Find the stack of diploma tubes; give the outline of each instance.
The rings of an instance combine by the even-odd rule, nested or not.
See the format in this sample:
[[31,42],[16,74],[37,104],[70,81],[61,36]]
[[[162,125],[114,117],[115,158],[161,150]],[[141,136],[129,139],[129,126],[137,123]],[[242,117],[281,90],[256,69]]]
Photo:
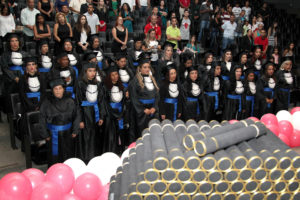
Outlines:
[[247,199],[261,200],[265,199],[272,200],[278,199],[295,200],[300,200],[300,156],[280,140],[260,122],[255,122],[249,119],[230,124],[224,120],[221,124],[216,121],[209,122],[203,121],[197,122],[190,120],[185,123],[179,120],[173,123],[167,119],[162,122],[155,119],[149,122],[149,127],[143,131],[142,137],[137,140],[136,147],[130,150],[129,157],[124,159],[123,164],[111,179],[109,195],[110,200],[211,200],[223,200]]

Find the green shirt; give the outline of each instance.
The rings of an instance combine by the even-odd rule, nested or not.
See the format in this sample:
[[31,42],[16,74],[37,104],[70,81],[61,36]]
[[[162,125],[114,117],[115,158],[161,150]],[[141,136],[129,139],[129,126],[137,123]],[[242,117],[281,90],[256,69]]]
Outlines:
[[[180,37],[181,35],[180,33],[180,29],[176,27],[174,29],[173,26],[169,26],[166,31],[166,35],[168,35],[173,38]],[[167,40],[167,41],[172,43],[176,45],[174,48],[175,49],[177,49],[178,43],[178,41],[176,40]]]

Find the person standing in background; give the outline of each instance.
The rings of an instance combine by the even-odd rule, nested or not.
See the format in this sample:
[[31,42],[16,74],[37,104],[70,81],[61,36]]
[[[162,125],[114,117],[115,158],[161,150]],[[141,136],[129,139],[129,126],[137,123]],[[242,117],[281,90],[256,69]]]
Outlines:
[[94,13],[94,8],[92,4],[89,4],[88,7],[88,12],[84,14],[86,16],[89,27],[90,25],[91,31],[91,35],[96,34],[99,32],[99,28],[100,24],[98,16]]
[[25,36],[25,40],[27,39],[28,41],[32,40],[34,35],[33,30],[35,24],[36,14],[40,13],[40,11],[35,8],[34,0],[27,0],[27,7],[23,9],[22,8],[21,15],[21,23],[22,23],[24,27],[23,31],[26,37]]
[[81,5],[87,2],[85,1],[87,0],[70,0],[69,6],[71,11],[72,11],[75,22],[77,22],[80,12]]
[[185,9],[189,9],[191,1],[189,0],[179,0],[180,7],[179,8],[179,16],[180,14],[179,18],[182,19],[183,17],[183,16]]
[[249,21],[251,13],[251,7],[249,6],[250,4],[248,0],[245,2],[245,6],[241,8],[243,9],[242,10],[246,11],[245,12],[245,16],[246,20],[248,20]]

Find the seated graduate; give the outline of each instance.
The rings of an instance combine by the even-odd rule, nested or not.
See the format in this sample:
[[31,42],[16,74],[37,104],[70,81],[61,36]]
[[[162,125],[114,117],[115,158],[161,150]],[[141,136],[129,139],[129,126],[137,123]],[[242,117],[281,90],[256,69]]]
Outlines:
[[49,43],[46,41],[41,41],[39,48],[38,61],[39,72],[42,73],[43,76],[47,78],[48,73],[53,65],[53,60],[52,56],[49,51]]
[[243,71],[241,79],[244,80],[245,78],[245,74],[246,70],[251,68],[253,67],[249,65],[251,64],[248,62],[248,56],[246,55],[249,55],[245,52],[241,52],[239,56],[239,60],[238,65],[241,65],[243,69]]
[[65,83],[63,79],[59,78],[51,81],[50,85],[52,89],[52,93],[50,97],[44,100],[41,105],[40,110],[41,129],[40,134],[41,138],[46,139],[48,148],[48,164],[49,166],[56,163],[61,162],[61,163],[70,158],[75,157],[75,139],[80,131],[79,124],[81,120],[80,117],[79,109],[76,105],[75,101],[71,98],[65,92]]
[[129,88],[128,87],[129,82],[134,78],[134,74],[128,65],[127,58],[127,56],[125,54],[121,53],[116,55],[116,59],[115,64],[118,69],[118,74],[119,72],[120,79],[125,89]]
[[96,69],[96,77],[97,81],[101,83],[102,84],[104,80],[105,76],[105,72],[99,67],[99,61],[97,61],[97,57],[98,53],[97,52],[88,50],[85,54],[84,56],[84,60],[83,65],[86,63],[96,63],[97,68]]
[[187,78],[186,78],[184,83],[182,84],[183,92],[183,119],[186,121],[190,119],[193,119],[197,121],[204,118],[205,107],[205,102],[203,94],[203,88],[198,78],[198,69],[196,66],[192,66],[187,68],[188,72]]
[[128,119],[126,113],[127,110],[126,103],[125,89],[122,83],[118,72],[118,68],[115,66],[111,66],[106,77],[104,81],[104,99],[105,105],[107,112],[105,123],[105,132],[102,139],[103,143],[103,152],[111,152],[120,153],[124,151],[126,146],[128,146],[129,135],[128,134]]
[[[180,73],[179,74],[180,83],[184,83],[188,75],[188,68],[193,66],[193,55],[189,53],[184,53],[182,54],[181,55],[181,62],[179,70]],[[199,80],[199,75],[198,78]]]
[[163,73],[165,78],[162,82],[160,89],[160,90],[159,113],[162,120],[168,119],[172,121],[174,121],[181,117],[182,111],[182,105],[183,101],[182,96],[182,89],[180,84],[178,83],[177,76],[176,66],[172,65],[168,65],[165,69]]
[[218,113],[223,109],[223,104],[221,96],[222,94],[223,81],[221,77],[221,62],[219,61],[215,61],[211,63],[211,66],[205,76],[202,76],[202,80],[201,80],[203,84],[204,94],[206,105],[206,107],[205,120],[209,122],[209,121],[214,120],[218,120],[220,121],[221,119]]
[[211,67],[213,60],[213,53],[211,52],[206,52],[204,56],[204,58],[202,64],[199,65],[198,70],[199,77],[206,76],[207,72],[211,69]]
[[65,90],[70,93],[72,94],[72,98],[75,98],[74,88],[76,80],[76,73],[74,69],[70,66],[70,63],[69,58],[67,53],[63,52],[64,53],[60,53],[57,57],[57,61],[55,66],[53,67],[49,73],[49,79],[51,80],[61,78],[65,81],[66,86]]
[[128,55],[128,62],[130,67],[134,74],[136,71],[136,67],[137,69],[139,59],[142,53],[144,52],[142,48],[142,44],[143,38],[140,36],[134,38],[134,45],[132,50],[129,50]]
[[292,66],[292,57],[283,57],[282,59],[283,61],[281,65],[279,70],[276,72],[277,86],[277,90],[276,95],[277,93],[277,99],[275,111],[276,113],[281,110],[288,110],[290,102],[290,94],[291,90],[293,87],[293,82],[294,84],[292,73],[291,74]]
[[86,63],[83,67],[82,75],[81,79],[77,81],[76,88],[76,99],[77,103],[80,107],[80,117],[81,115],[80,127],[81,131],[79,135],[78,151],[79,155],[78,155],[83,161],[87,162],[94,157],[103,153],[101,148],[102,142],[100,135],[100,126],[102,126],[105,115],[105,109],[103,99],[103,89],[101,86],[99,81],[97,81],[96,74],[97,63]]
[[90,45],[88,46],[89,50],[93,51],[97,53],[96,55],[96,59],[98,64],[98,66],[100,69],[101,70],[107,71],[107,70],[109,66],[106,59],[104,55],[104,53],[102,49],[100,44],[100,40],[98,36],[96,35],[92,35],[90,41]]
[[257,84],[257,106],[259,111],[258,116],[260,119],[264,114],[269,113],[275,113],[275,111],[276,99],[277,99],[276,95],[277,89],[276,91],[277,80],[275,76],[275,64],[273,63],[267,63],[264,67],[264,72],[262,76],[258,79]]
[[223,97],[224,101],[223,120],[230,120],[235,119],[240,120],[242,117],[242,113],[246,111],[244,106],[245,104],[244,100],[245,100],[244,94],[245,96],[244,89],[244,85],[241,79],[242,73],[242,67],[239,65],[235,65],[231,70],[230,75],[230,79],[225,81],[224,84]]
[[81,70],[81,63],[79,55],[74,51],[73,46],[71,39],[66,39],[63,44],[63,50],[66,54],[67,53],[70,63],[70,66],[75,70],[76,74],[76,78],[78,78],[78,76]]
[[221,65],[222,65],[221,68],[222,79],[225,81],[225,80],[229,80],[230,78],[230,74],[231,70],[234,66],[235,65],[232,61],[232,51],[230,49],[226,49],[224,52],[224,56],[223,54]]
[[257,91],[256,86],[257,78],[255,74],[253,69],[250,68],[245,71],[244,86],[245,92],[244,90],[245,96],[245,111],[242,118],[245,119],[252,116],[257,116],[257,109],[258,109],[256,105],[257,105],[256,91]]
[[258,78],[259,76],[260,78],[262,67],[262,46],[260,45],[256,46],[255,46],[253,51],[253,55],[251,59],[251,65],[253,66],[254,72]]
[[129,86],[129,91],[131,103],[133,107],[134,115],[130,116],[134,116],[130,121],[134,120],[135,127],[129,127],[132,129],[130,139],[132,142],[132,138],[136,139],[141,136],[142,131],[147,128],[150,120],[154,118],[158,118],[158,114],[159,112],[158,108],[159,96],[159,89],[155,79],[152,75],[151,70],[150,60],[148,59],[141,60],[137,69],[136,75],[130,83]]

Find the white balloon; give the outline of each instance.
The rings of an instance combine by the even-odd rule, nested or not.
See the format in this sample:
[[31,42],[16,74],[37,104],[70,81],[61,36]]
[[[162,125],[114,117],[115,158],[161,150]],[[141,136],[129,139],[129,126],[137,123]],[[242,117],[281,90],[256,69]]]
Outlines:
[[278,112],[277,112],[276,116],[278,120],[278,122],[285,120],[286,120],[290,122],[292,122],[292,115],[286,110],[282,110]]
[[123,164],[123,160],[130,155],[129,154],[130,149],[129,148],[127,149],[122,153],[121,157],[121,161]]
[[85,163],[81,160],[77,158],[71,158],[67,160],[63,163],[69,166],[71,168],[72,168],[75,178],[75,179],[81,175],[86,172],[86,167]]
[[295,130],[300,130],[300,111],[296,111],[298,112],[293,113],[292,118],[292,124]]

